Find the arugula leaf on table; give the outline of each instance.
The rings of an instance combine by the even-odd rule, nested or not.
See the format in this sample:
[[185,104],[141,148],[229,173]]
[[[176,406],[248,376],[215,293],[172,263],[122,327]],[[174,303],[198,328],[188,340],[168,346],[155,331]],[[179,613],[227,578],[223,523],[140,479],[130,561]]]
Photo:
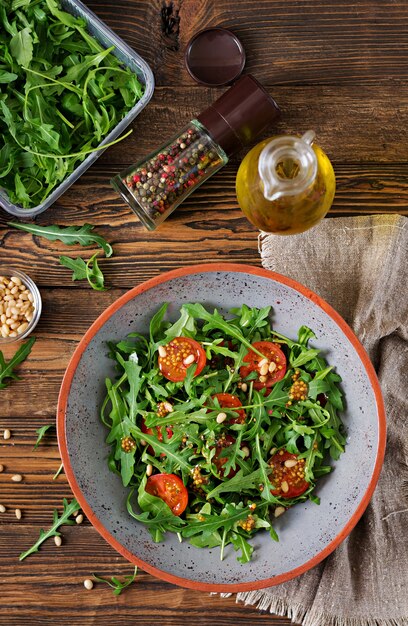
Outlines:
[[33,450],[36,450],[46,433],[50,428],[54,428],[54,424],[48,424],[36,429],[36,432],[38,436],[34,447]]
[[33,546],[26,551],[20,554],[19,558],[20,562],[31,554],[37,552],[42,543],[51,537],[62,535],[58,532],[58,528],[65,524],[66,525],[71,525],[75,524],[75,520],[69,519],[71,515],[79,509],[79,505],[75,498],[69,503],[64,497],[63,502],[63,511],[60,517],[58,515],[58,511],[54,508],[53,519],[53,523],[49,530],[45,531],[41,528],[39,537]]
[[[58,240],[67,245],[73,245],[78,244],[82,246],[88,246],[95,243],[103,249],[107,257],[112,256],[113,252],[112,246],[100,235],[91,231],[95,228],[90,224],[86,223],[82,226],[60,226],[56,225],[44,226],[39,226],[35,224],[29,224],[12,222],[8,222],[8,225],[32,234],[35,236],[40,236],[52,241]],[[1,83],[1,75],[0,80]]]
[[20,378],[15,374],[14,369],[26,359],[30,353],[33,346],[36,340],[35,337],[31,337],[27,342],[20,346],[20,347],[9,361],[7,363],[2,352],[0,350],[0,389],[6,388],[11,382],[5,382],[6,378],[17,380]]
[[132,583],[133,583],[136,577],[137,573],[137,566],[135,566],[134,573],[130,575],[124,577],[124,582],[120,581],[116,576],[112,576],[110,580],[106,578],[100,577],[93,573],[92,575],[95,580],[99,582],[105,583],[110,586],[113,590],[114,595],[118,596],[126,588]]
[[98,264],[97,259],[98,253],[95,253],[88,261],[84,261],[80,256],[75,259],[60,255],[59,260],[62,265],[73,270],[72,280],[81,280],[86,279],[93,289],[99,291],[104,291],[107,289],[104,285],[104,276]]

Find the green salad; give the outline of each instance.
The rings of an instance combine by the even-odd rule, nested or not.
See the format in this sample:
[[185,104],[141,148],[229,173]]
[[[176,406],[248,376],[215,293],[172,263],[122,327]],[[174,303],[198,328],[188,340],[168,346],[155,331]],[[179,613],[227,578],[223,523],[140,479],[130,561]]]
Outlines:
[[163,305],[151,319],[149,337],[133,332],[117,344],[109,343],[110,357],[115,360],[118,375],[114,380],[106,378],[107,394],[101,409],[101,419],[109,431],[107,441],[111,446],[108,465],[129,489],[127,508],[130,515],[147,526],[155,542],[162,542],[166,532],[177,533],[180,541],[187,540],[195,546],[205,548],[221,547],[221,560],[226,545],[232,544],[241,563],[250,561],[253,549],[249,541],[258,530],[266,530],[274,541],[279,539],[273,525],[274,520],[295,504],[309,499],[318,504],[320,499],[314,493],[318,479],[332,470],[330,459],[337,460],[344,450],[346,440],[344,427],[338,414],[343,408],[342,394],[338,386],[341,379],[316,349],[307,344],[315,334],[305,326],[299,328],[297,339],[293,340],[275,331],[270,322],[271,307],[251,308],[245,305],[223,317],[217,310],[211,312],[197,303],[182,305],[179,319],[173,324],[164,320],[168,304]]
[[68,177],[89,154],[99,149],[99,144],[142,97],[144,88],[136,75],[113,54],[114,46],[105,49],[88,31],[86,21],[63,10],[60,3],[55,0],[0,0],[0,187],[6,191],[10,201],[28,209],[44,202],[55,187]]

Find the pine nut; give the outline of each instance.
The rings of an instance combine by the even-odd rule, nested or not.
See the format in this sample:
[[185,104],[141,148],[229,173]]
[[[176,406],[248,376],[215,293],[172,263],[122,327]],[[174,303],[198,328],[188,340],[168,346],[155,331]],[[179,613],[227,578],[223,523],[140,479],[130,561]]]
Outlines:
[[146,446],[147,444],[147,443],[144,439],[140,439],[140,443],[142,446]]
[[8,337],[10,332],[9,326],[5,323],[2,326],[1,330],[3,337]]
[[260,369],[260,373],[262,376],[266,376],[267,375],[269,370],[269,366],[268,363],[264,363]]
[[195,358],[193,354],[188,355],[183,361],[183,363],[186,367],[187,366],[191,364],[195,361]]
[[0,472],[1,474],[4,470],[4,467],[1,463],[0,465]]
[[9,337],[17,337],[17,333],[16,331],[12,331],[11,333],[10,331]]
[[23,322],[17,329],[17,333],[20,334],[24,332],[28,327],[28,323],[27,322]]
[[0,513],[5,513],[6,511],[6,507],[4,505],[0,504]]
[[7,285],[10,290],[14,287],[14,283],[10,280],[9,279],[8,285]]
[[259,360],[258,367],[260,368],[264,365],[269,363],[268,359],[267,358],[263,358],[260,362]]
[[219,424],[223,423],[226,420],[227,416],[224,412],[221,412],[217,415],[216,422]]
[[12,295],[16,295],[17,294],[19,290],[18,286],[13,286],[13,288],[11,288],[11,293]]
[[280,506],[278,506],[277,508],[276,506],[274,513],[274,517],[276,518],[280,516],[284,513],[285,513],[286,509],[284,507]]
[[243,384],[242,382],[241,389],[244,393],[245,392],[247,391],[248,387],[247,383],[244,382]]
[[248,447],[247,446],[243,446],[241,449],[244,454],[245,457],[248,457],[250,455],[250,451]]
[[75,520],[77,524],[81,524],[83,522],[84,518],[82,514],[80,514],[76,516],[76,520]]
[[276,366],[277,367],[275,362],[271,362],[269,365],[269,372],[272,373],[276,370]]
[[284,462],[285,467],[290,468],[295,467],[297,463],[298,462],[294,459],[289,459]]
[[15,511],[15,515],[17,519],[17,520],[21,520],[22,514],[21,510],[20,509],[16,509]]
[[282,481],[281,486],[280,484],[281,490],[285,493],[287,493],[289,490],[289,486],[287,482],[288,481]]
[[94,585],[93,581],[90,579],[85,579],[83,584],[86,589],[89,590],[93,589]]
[[23,476],[20,474],[16,474],[10,477],[13,482],[21,482],[23,480]]
[[165,347],[160,345],[158,348],[159,355],[161,358],[165,358],[167,356],[167,352],[165,348]]
[[62,540],[60,536],[55,536],[54,538],[54,542],[57,547],[60,547],[62,543]]
[[7,318],[5,313],[2,313],[0,317],[0,320],[3,325],[5,323]]
[[265,382],[267,381],[267,377],[266,375],[262,375],[259,377],[259,381],[261,382]]
[[27,313],[25,316],[28,322],[30,322],[32,319],[32,313]]
[[275,454],[275,453],[277,449],[278,448],[275,447],[271,448],[271,449],[269,453],[271,455]]
[[5,440],[9,440],[11,437],[11,433],[9,429],[5,429],[4,432],[3,436]]
[[167,412],[170,413],[174,411],[173,406],[170,402],[166,401],[165,401],[163,405]]
[[33,294],[30,292],[28,295],[28,299],[32,304],[34,300]]
[[18,286],[21,286],[22,284],[22,282],[20,278],[15,276],[12,276],[10,279],[11,282]]
[[146,467],[146,474],[149,478],[152,474],[153,470],[153,466],[150,464],[149,463]]

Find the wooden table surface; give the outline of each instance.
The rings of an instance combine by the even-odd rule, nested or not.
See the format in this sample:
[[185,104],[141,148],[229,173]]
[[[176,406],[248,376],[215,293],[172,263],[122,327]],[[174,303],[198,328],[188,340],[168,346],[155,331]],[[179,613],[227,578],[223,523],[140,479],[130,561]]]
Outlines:
[[[248,0],[183,0],[172,2],[161,0],[88,0],[88,5],[152,66],[157,84],[152,101],[133,125],[134,132],[124,143],[107,150],[78,182],[36,221],[40,225],[92,223],[114,245],[115,257],[101,262],[111,290],[98,294],[82,283],[71,283],[70,272],[58,264],[58,255],[72,253],[72,249],[6,227],[9,216],[0,210],[0,260],[28,272],[40,287],[44,307],[32,355],[20,369],[22,378],[0,393],[0,429],[10,428],[12,439],[1,442],[0,462],[6,467],[0,478],[0,501],[8,510],[0,516],[1,624],[121,625],[126,624],[149,626],[191,624],[224,626],[261,624],[288,625],[289,620],[271,616],[228,599],[175,587],[140,571],[136,583],[117,598],[102,584],[87,592],[82,583],[93,571],[101,575],[126,575],[133,567],[117,554],[88,523],[63,530],[63,546],[58,550],[51,539],[39,552],[20,564],[17,555],[35,541],[41,527],[49,527],[54,506],[61,508],[62,498],[72,496],[64,475],[51,479],[60,463],[55,430],[34,453],[35,429],[54,422],[58,392],[65,367],[83,333],[102,311],[128,289],[164,271],[197,262],[233,261],[259,265],[256,231],[238,210],[233,187],[241,154],[200,189],[155,233],[147,233],[109,186],[111,176],[153,149],[223,92],[194,85],[183,67],[183,53],[190,35],[204,27],[218,25],[230,28],[241,38],[247,52],[247,70],[264,83],[283,109],[283,117],[274,132],[304,132],[311,127],[331,158],[336,172],[338,185],[331,216],[393,212],[408,214],[408,36],[408,5],[406,0]],[[11,483],[10,476],[18,472],[24,475],[22,484]],[[22,509],[22,520],[17,521],[13,510]],[[13,350],[10,346],[4,352],[9,357]]]

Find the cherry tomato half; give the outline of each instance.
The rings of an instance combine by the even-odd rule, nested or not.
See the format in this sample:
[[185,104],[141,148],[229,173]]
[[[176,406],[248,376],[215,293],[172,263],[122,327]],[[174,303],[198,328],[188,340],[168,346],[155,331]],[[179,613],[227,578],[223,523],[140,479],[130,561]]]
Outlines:
[[188,493],[187,489],[180,478],[173,474],[154,474],[147,479],[145,490],[146,492],[163,500],[169,507],[174,515],[179,516],[184,512],[188,504]]
[[[186,376],[188,367],[193,363],[197,364],[195,376],[199,375],[203,369],[206,363],[206,355],[204,350],[200,344],[193,339],[185,337],[177,337],[164,346],[163,346],[166,351],[166,356],[159,356],[158,361],[158,365],[161,372],[166,378],[173,382],[183,381]],[[194,360],[190,359],[193,355]],[[184,363],[187,359],[187,364]]]
[[[141,425],[141,431],[146,434],[153,436],[157,436],[157,437],[160,442],[163,441],[163,431],[162,433],[163,426],[156,426],[156,434],[152,428],[148,428],[145,423],[143,418]],[[170,439],[173,434],[172,427],[166,426],[167,437]],[[149,444],[148,449],[149,454],[154,455],[155,453],[153,447]],[[161,456],[165,456],[165,454],[161,452]]]
[[228,419],[228,424],[241,424],[245,422],[246,416],[245,411],[241,408],[242,404],[238,397],[232,394],[226,393],[217,393],[212,398],[217,399],[221,408],[230,408],[234,410],[238,415],[236,418],[232,417]]
[[269,475],[269,479],[275,488],[270,492],[274,495],[284,498],[294,498],[304,493],[310,485],[305,479],[305,459],[299,459],[296,454],[292,454],[283,449],[275,453],[269,461],[269,465],[273,468],[273,472]]
[[[285,354],[277,344],[267,341],[259,341],[252,344],[258,351],[262,353],[267,360],[269,364],[274,363],[276,367],[273,372],[268,372],[265,374],[266,380],[261,381],[259,378],[254,381],[254,388],[258,390],[266,387],[270,387],[285,376],[287,366]],[[254,371],[261,377],[259,365],[263,358],[250,349],[243,360],[247,365],[240,366],[240,374],[243,379]]]

